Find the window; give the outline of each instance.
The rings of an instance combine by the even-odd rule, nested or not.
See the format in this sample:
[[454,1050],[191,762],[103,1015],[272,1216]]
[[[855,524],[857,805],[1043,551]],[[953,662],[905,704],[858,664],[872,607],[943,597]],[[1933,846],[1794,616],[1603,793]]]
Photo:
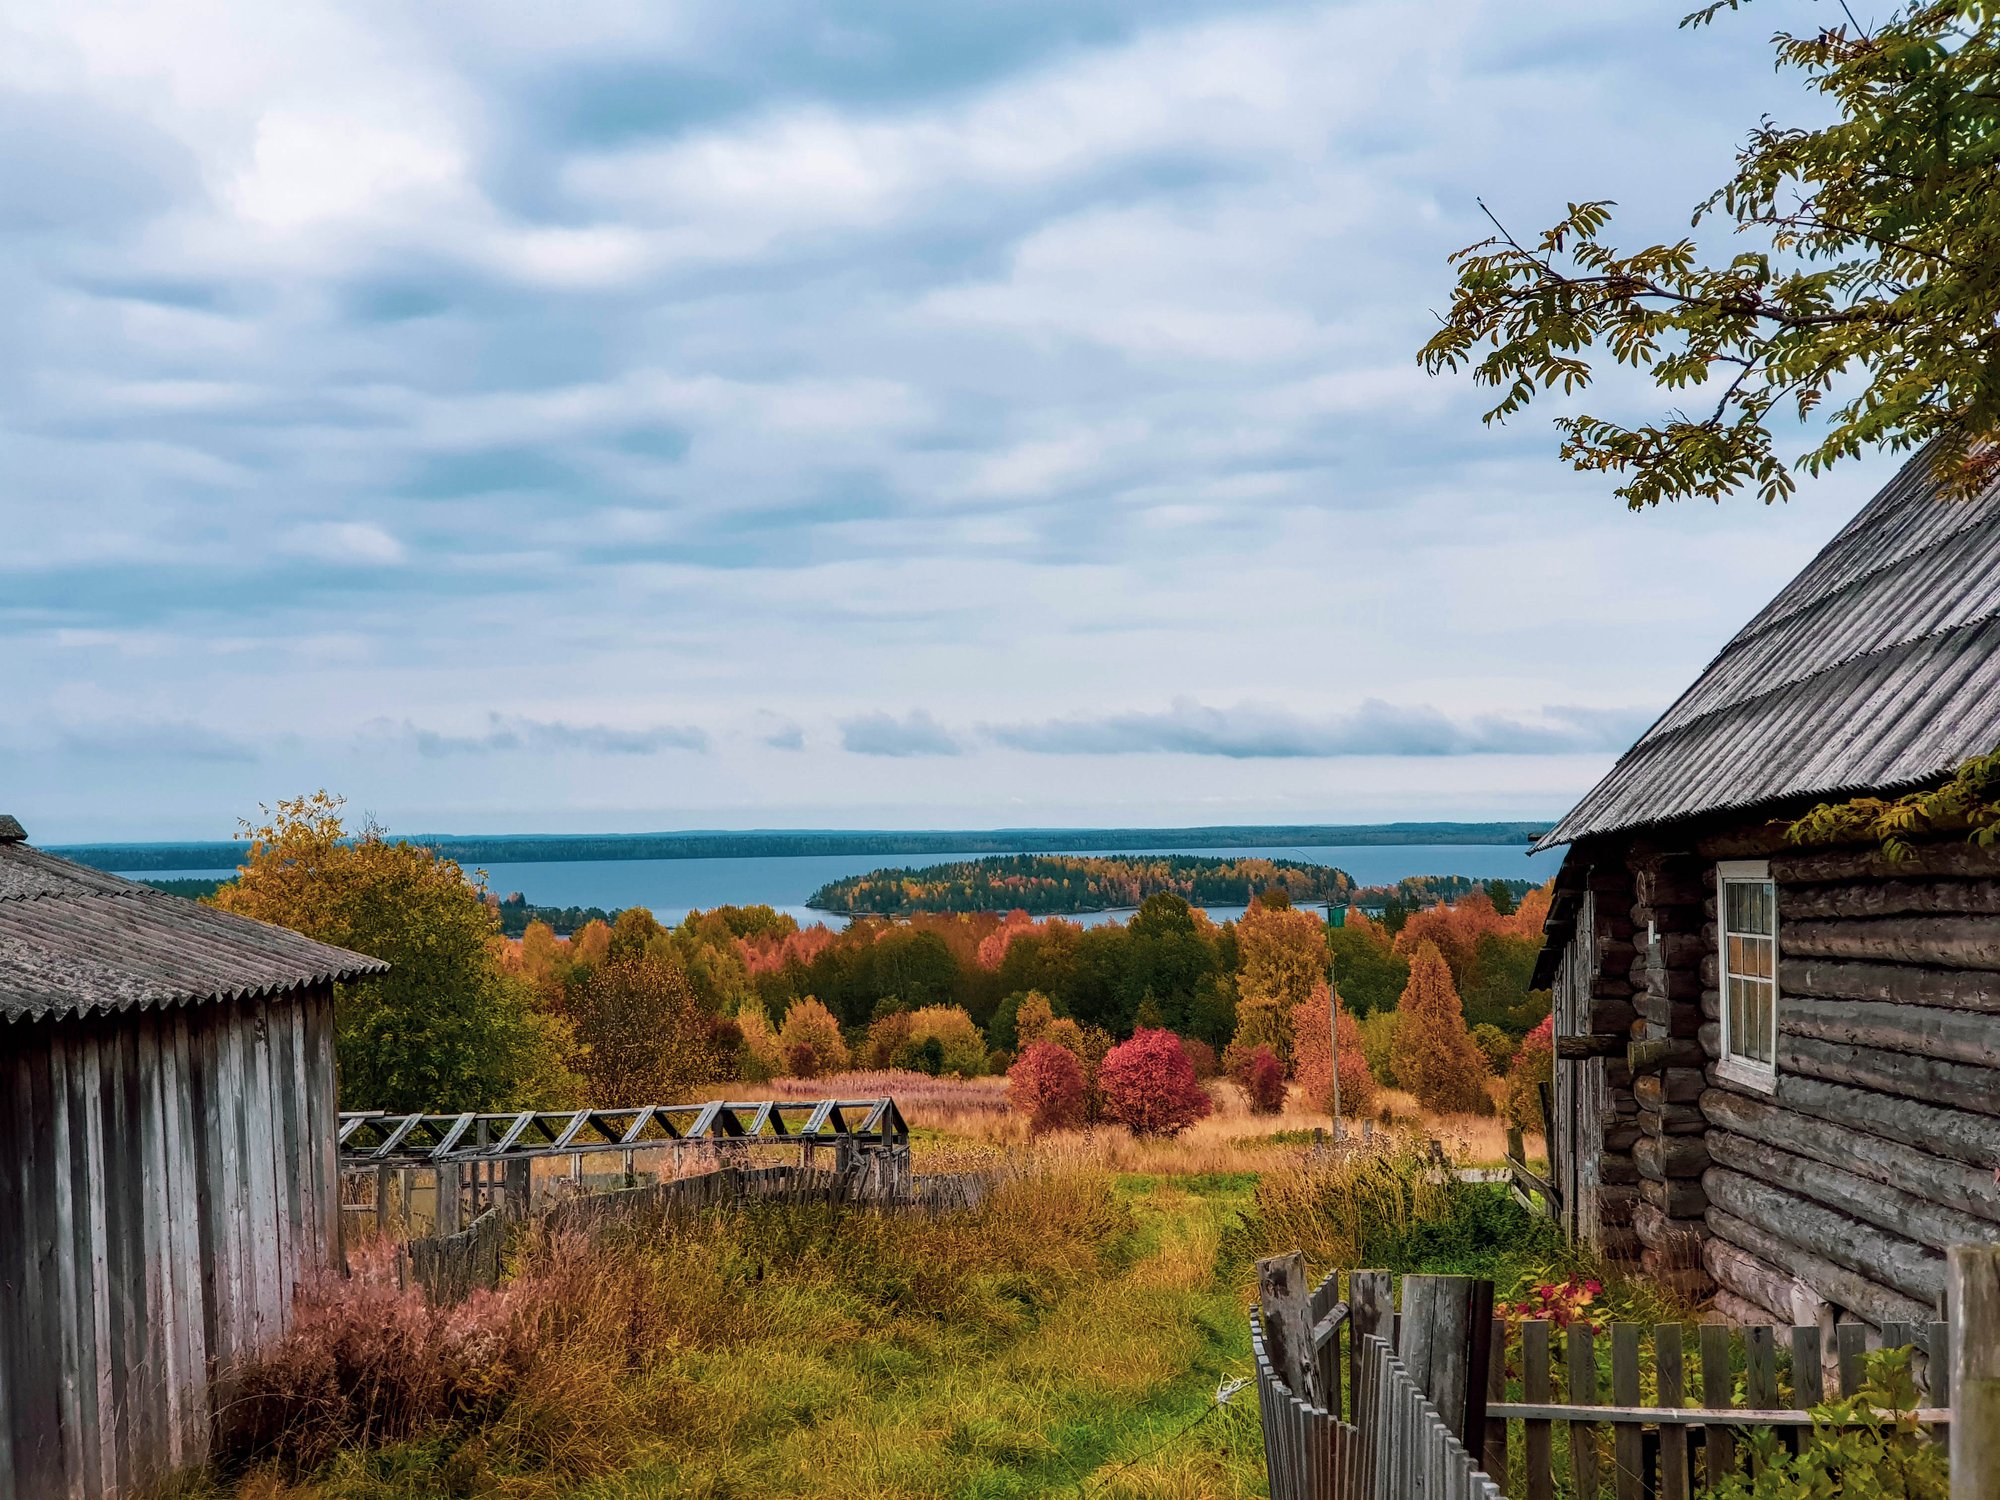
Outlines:
[[1732,1081],[1768,1090],[1774,1081],[1777,1023],[1777,920],[1775,887],[1765,862],[1741,861],[1718,864],[1721,1006],[1721,1058],[1717,1072]]

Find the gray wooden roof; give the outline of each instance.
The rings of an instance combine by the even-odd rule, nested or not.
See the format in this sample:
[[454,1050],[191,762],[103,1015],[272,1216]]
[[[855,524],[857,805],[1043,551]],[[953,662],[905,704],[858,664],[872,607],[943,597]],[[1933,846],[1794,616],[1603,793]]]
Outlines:
[[47,854],[28,845],[18,823],[0,814],[0,1022],[277,995],[303,986],[387,972],[380,960],[312,941],[294,932],[214,909]]
[[1849,795],[1916,786],[2000,745],[2000,482],[1972,501],[1945,498],[1930,479],[1927,452],[1919,453],[1723,651],[1596,787],[1536,847],[1543,846],[1803,796]]

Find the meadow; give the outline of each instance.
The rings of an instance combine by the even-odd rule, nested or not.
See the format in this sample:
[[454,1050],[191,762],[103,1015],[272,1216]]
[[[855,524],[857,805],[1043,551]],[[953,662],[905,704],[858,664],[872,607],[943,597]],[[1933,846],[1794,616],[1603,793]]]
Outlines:
[[1176,1140],[1138,1139],[1116,1126],[1030,1138],[999,1082],[874,1073],[778,1083],[853,1098],[893,1092],[912,1121],[916,1170],[988,1171],[993,1191],[977,1209],[928,1217],[801,1205],[744,1207],[585,1242],[523,1231],[502,1289],[441,1310],[396,1287],[381,1251],[355,1256],[355,1276],[320,1287],[302,1308],[297,1330],[241,1387],[225,1464],[184,1487],[204,1500],[415,1500],[419,1497],[745,1497],[770,1495],[1239,1497],[1266,1493],[1253,1390],[1218,1405],[1217,1391],[1250,1373],[1246,1310],[1256,1255],[1302,1246],[1315,1268],[1359,1264],[1491,1274],[1502,1287],[1580,1272],[1547,1225],[1530,1220],[1496,1188],[1437,1171],[1428,1141],[1438,1139],[1461,1165],[1499,1157],[1499,1125],[1489,1117],[1419,1119],[1394,1099],[1375,1151],[1334,1156],[1314,1140],[1325,1119],[1299,1109],[1255,1116],[1229,1083],[1212,1084],[1218,1108]]

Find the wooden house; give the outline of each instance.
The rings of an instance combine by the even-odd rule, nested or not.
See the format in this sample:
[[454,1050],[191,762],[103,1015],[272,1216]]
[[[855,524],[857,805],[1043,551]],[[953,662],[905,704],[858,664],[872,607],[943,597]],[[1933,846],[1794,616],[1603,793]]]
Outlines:
[[382,963],[58,859],[30,847],[18,822],[0,816],[0,1495],[92,1499],[131,1493],[207,1454],[216,1398],[234,1363],[285,1329],[295,1286],[339,1257],[332,985],[385,969]]
[[1926,841],[1903,863],[1874,848],[1805,848],[1785,841],[1787,824],[1820,802],[1921,788],[2000,744],[2000,486],[1969,502],[1940,495],[1920,454],[1746,627],[1542,844],[1567,845],[1537,982],[1553,987],[1558,1041],[1550,1160],[1570,1229],[1583,1240],[1706,1294],[1736,1320],[1778,1323],[1928,1319],[1942,1294],[1946,1245],[2000,1240],[2000,855],[1957,836]]

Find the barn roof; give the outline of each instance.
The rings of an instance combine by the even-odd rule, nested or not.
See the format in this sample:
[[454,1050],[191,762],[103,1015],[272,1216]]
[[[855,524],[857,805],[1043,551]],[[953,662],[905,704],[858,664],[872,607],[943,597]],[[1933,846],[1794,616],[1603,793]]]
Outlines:
[[18,822],[0,814],[0,1021],[49,1018],[275,995],[308,985],[386,972],[383,961],[319,943],[287,930],[217,910],[47,854],[28,845]]
[[1731,641],[1683,695],[1537,847],[1803,796],[1843,796],[1919,785],[2000,744],[2000,481],[1973,500],[1949,499],[1931,477],[1922,451]]

